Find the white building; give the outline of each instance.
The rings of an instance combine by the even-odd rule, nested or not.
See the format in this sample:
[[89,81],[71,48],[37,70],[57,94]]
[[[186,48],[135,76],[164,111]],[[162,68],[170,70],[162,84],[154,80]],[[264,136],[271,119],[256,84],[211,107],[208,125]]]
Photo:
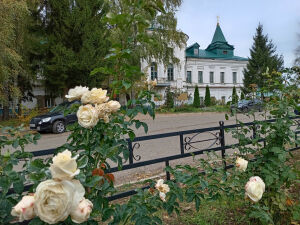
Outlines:
[[[158,81],[157,90],[165,100],[165,89],[169,86],[174,89],[181,90],[181,92],[186,92],[190,98],[190,103],[192,100],[195,86],[198,86],[201,100],[203,100],[205,96],[205,89],[208,84],[209,85],[211,97],[215,97],[215,99],[224,102],[231,101],[232,90],[235,85],[238,93],[240,93],[243,82],[243,70],[246,66],[248,62],[248,59],[234,55],[234,49],[233,45],[228,44],[218,22],[216,28],[211,44],[205,49],[200,49],[200,45],[196,43],[184,49],[175,48],[175,56],[180,59],[180,65],[170,65],[166,70],[163,65],[158,64],[154,61],[149,65],[142,63],[142,69],[146,68],[148,79],[157,79]],[[164,102],[157,102],[158,105]]]

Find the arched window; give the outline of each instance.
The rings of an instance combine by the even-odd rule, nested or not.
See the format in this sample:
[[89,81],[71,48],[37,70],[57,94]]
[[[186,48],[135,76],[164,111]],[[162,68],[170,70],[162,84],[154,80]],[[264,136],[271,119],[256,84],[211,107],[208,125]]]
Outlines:
[[173,64],[169,64],[168,67],[167,73],[168,79],[168,81],[173,81],[174,79],[174,69]]
[[157,74],[157,63],[153,62],[151,64],[151,80],[153,80],[157,79],[158,75]]

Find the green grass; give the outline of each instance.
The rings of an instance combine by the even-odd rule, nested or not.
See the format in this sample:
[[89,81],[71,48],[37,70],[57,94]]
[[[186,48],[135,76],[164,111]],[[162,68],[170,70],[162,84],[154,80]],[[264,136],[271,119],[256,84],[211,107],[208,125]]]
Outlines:
[[192,105],[182,105],[184,106],[180,106],[172,108],[169,109],[165,107],[161,107],[156,110],[157,113],[179,113],[196,112],[229,112],[230,110],[229,106],[223,105],[218,105],[207,107],[203,107],[197,108]]
[[203,201],[198,212],[194,208],[192,204],[185,206],[181,207],[182,211],[180,215],[176,218],[173,217],[168,221],[164,224],[177,225],[225,225],[229,224],[242,225],[250,224],[245,215],[246,215],[245,209],[247,208],[244,200],[240,201],[234,201],[230,199],[222,199],[215,201]]

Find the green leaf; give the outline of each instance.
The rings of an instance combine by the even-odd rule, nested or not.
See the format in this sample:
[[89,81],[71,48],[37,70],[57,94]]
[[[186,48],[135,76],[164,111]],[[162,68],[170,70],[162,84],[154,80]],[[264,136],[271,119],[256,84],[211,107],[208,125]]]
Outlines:
[[135,137],[135,133],[133,131],[129,131],[128,135],[129,135],[131,141],[133,141]]
[[80,169],[85,168],[87,166],[88,162],[88,156],[86,155],[82,156],[77,162],[77,167]]
[[22,193],[24,189],[24,185],[22,180],[20,180],[18,181],[13,183],[13,187],[15,192],[21,194]]
[[12,145],[12,147],[16,149],[19,145],[19,139],[15,139]]
[[122,84],[125,88],[127,90],[131,87],[131,83],[124,81],[122,81]]

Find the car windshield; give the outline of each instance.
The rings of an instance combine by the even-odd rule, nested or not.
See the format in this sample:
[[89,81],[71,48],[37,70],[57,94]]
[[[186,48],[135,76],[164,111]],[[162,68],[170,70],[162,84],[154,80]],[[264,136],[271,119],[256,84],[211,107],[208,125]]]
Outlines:
[[51,113],[56,112],[62,112],[71,104],[68,102],[64,102],[56,106],[50,110]]
[[238,103],[239,105],[244,104],[248,102],[248,100],[240,100]]

